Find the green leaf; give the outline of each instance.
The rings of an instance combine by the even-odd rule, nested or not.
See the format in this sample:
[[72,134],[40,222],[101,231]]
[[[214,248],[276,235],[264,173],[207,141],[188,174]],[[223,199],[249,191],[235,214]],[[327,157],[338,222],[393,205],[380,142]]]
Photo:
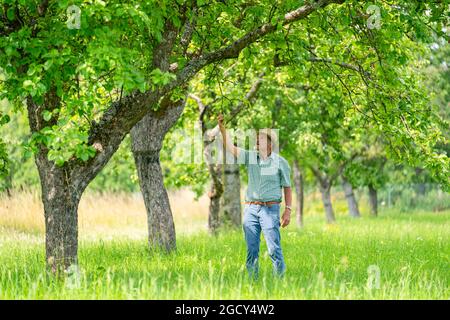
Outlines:
[[28,90],[33,87],[34,87],[34,83],[30,80],[25,80],[23,83],[23,88],[27,90]]
[[27,159],[32,157],[33,155],[33,151],[30,149],[29,149],[25,151],[23,155],[24,158]]
[[15,18],[15,11],[14,7],[12,7],[8,9],[7,12],[7,18],[11,21],[13,21]]
[[89,154],[85,152],[86,153],[82,153],[80,156],[80,157],[83,161],[87,161],[89,158]]
[[1,117],[0,118],[0,126],[5,124],[9,122],[10,120],[10,119],[9,115],[5,115]]
[[43,113],[43,117],[45,121],[49,121],[51,119],[52,115],[52,113],[50,111],[46,110]]
[[50,68],[53,64],[53,60],[47,60],[44,65],[44,69],[46,70],[50,69]]
[[59,0],[58,3],[59,8],[64,9],[66,9],[68,5],[68,0]]
[[63,94],[63,90],[61,86],[57,86],[57,92],[56,92],[58,97],[62,97]]

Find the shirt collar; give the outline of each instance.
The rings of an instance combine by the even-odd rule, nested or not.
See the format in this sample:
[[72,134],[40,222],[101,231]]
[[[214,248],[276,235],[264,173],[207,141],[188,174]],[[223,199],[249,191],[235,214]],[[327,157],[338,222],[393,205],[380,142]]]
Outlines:
[[261,158],[259,152],[257,152],[257,154],[258,158],[259,158],[264,161],[268,161],[266,160],[270,159],[274,160],[275,155],[273,151],[271,151],[271,154],[264,160]]

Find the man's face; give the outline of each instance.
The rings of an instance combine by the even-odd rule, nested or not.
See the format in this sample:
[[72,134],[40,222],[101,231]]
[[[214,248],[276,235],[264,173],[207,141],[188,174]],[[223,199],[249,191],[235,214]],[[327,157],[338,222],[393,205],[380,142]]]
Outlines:
[[258,134],[257,137],[256,146],[258,151],[260,151],[264,153],[269,153],[267,152],[271,150],[271,143],[269,138],[264,134]]

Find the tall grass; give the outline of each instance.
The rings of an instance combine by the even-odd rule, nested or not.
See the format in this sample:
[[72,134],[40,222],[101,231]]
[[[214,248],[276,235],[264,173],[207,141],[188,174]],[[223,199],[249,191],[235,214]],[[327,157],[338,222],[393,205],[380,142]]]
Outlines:
[[[294,224],[282,230],[282,243],[288,271],[283,280],[272,277],[270,261],[263,238],[260,259],[261,272],[259,281],[250,281],[244,268],[245,244],[241,230],[227,230],[214,237],[205,232],[207,199],[195,204],[188,193],[170,194],[179,236],[177,252],[169,254],[147,250],[145,212],[140,199],[125,195],[86,196],[80,207],[80,231],[79,266],[71,271],[65,279],[57,279],[46,273],[44,266],[44,239],[39,220],[39,198],[35,193],[2,201],[2,207],[6,202],[10,209],[0,208],[0,219],[0,299],[239,299],[449,299],[450,211],[402,213],[395,210],[381,211],[379,218],[370,218],[363,210],[363,218],[354,220],[346,216],[343,198],[335,198],[339,223],[329,226],[325,225],[318,202],[310,197],[304,228],[299,230]],[[7,211],[13,217],[4,217]],[[379,282],[375,281],[379,271]]]
[[[84,195],[80,201],[79,210],[79,231],[81,237],[110,237],[125,236],[135,238],[145,236],[147,232],[147,224],[145,207],[140,193],[133,194],[127,193],[103,193],[91,192]],[[4,194],[0,196],[0,226],[28,233],[39,234],[44,232],[44,222],[43,207],[39,192],[35,191],[15,192],[12,197],[8,197]],[[202,197],[198,201],[194,201],[194,194],[186,190],[170,192],[170,201],[177,229],[181,233],[192,233],[207,226],[207,215],[208,201],[206,196]]]

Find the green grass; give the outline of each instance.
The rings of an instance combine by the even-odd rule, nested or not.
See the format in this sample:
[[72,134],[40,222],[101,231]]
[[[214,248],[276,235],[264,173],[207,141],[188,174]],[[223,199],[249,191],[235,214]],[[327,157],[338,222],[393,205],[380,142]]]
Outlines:
[[[112,240],[81,241],[79,250],[80,274],[59,281],[44,272],[44,249],[42,236],[22,234],[9,230],[0,231],[0,299],[229,299],[449,299],[449,269],[450,211],[437,213],[416,212],[411,214],[401,213],[387,213],[377,218],[364,217],[360,219],[340,218],[337,225],[326,227],[321,217],[307,217],[305,228],[300,230],[292,226],[282,232],[282,243],[288,271],[284,280],[272,277],[270,260],[263,239],[260,262],[261,270],[260,279],[254,283],[248,280],[243,266],[245,257],[245,245],[241,231],[224,232],[215,238],[203,233],[178,238],[178,251],[169,255],[147,251],[145,239],[139,240],[116,239]],[[380,287],[368,286],[368,266],[376,266],[380,272]]]

